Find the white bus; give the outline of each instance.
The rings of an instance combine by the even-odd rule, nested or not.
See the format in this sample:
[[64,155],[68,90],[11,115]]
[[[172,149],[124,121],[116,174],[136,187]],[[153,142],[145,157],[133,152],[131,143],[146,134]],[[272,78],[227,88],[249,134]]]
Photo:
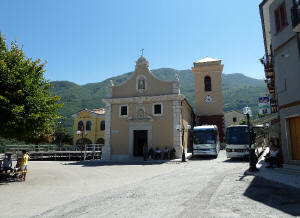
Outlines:
[[220,143],[219,138],[218,129],[216,125],[204,125],[202,126],[195,126],[193,129],[193,156],[204,155],[213,155],[216,159],[220,150]]
[[247,125],[233,125],[235,126],[231,126],[227,127],[226,132],[226,156],[229,158],[246,158],[249,154],[248,128]]

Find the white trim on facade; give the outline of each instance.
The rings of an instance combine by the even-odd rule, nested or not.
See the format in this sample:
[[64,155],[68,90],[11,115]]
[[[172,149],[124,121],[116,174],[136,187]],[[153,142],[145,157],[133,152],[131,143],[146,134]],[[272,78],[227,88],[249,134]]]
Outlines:
[[[153,103],[152,106],[152,115],[155,116],[162,116],[163,114],[163,103],[159,102],[155,102],[157,103]],[[161,113],[159,114],[155,114],[155,107],[156,105],[160,105],[161,107]]]
[[113,98],[103,99],[103,102],[107,104],[127,104],[131,103],[148,102],[157,102],[173,100],[184,100],[185,98],[183,94],[173,94],[169,95],[151,96],[132,97],[128,98]]
[[[127,104],[121,104],[123,105],[119,105],[119,116],[125,118],[123,117],[128,117],[129,115],[129,105]],[[127,108],[127,115],[121,115],[121,108],[126,106]]]

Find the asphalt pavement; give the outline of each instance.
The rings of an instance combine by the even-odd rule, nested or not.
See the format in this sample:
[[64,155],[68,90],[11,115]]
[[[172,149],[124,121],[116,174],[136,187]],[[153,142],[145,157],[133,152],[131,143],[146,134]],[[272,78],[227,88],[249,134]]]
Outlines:
[[94,161],[78,162],[30,162],[28,176],[26,182],[5,183],[0,181],[0,192],[2,197],[0,201],[1,209],[0,217],[243,217],[289,217],[300,216],[300,190],[295,188],[270,181],[247,172],[248,163],[241,160],[230,160],[225,157],[226,152],[222,151],[217,159],[207,157],[191,160],[185,163],[176,162],[158,163],[143,162],[135,163],[106,163]]

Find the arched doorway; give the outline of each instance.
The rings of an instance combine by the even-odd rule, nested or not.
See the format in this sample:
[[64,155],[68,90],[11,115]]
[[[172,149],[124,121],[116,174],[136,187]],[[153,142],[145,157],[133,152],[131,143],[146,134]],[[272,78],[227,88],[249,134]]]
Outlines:
[[96,144],[99,144],[104,145],[105,144],[105,140],[103,138],[99,138],[96,140]]
[[88,144],[92,144],[92,141],[90,139],[86,138],[81,138],[76,141],[76,145],[83,145],[81,144],[85,145]]

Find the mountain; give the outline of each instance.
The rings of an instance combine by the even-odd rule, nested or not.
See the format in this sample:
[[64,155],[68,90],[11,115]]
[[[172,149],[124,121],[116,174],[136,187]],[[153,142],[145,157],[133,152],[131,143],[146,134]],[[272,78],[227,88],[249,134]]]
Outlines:
[[[52,91],[54,95],[61,96],[61,101],[64,102],[64,106],[60,109],[60,113],[66,118],[63,123],[64,127],[70,132],[72,132],[73,122],[71,115],[83,108],[87,108],[91,109],[99,107],[105,107],[101,99],[106,96],[105,95],[106,88],[110,80],[114,80],[114,84],[119,84],[127,79],[133,72],[129,72],[122,75],[110,78],[101,82],[82,85],[81,86],[68,81],[57,81],[51,82],[52,86]],[[244,106],[251,106],[255,115],[257,112],[257,98],[260,96],[264,96],[267,92],[266,86],[263,80],[260,80],[248,77],[240,73],[234,73],[232,74],[223,74],[222,77],[223,101],[223,107],[224,111],[234,110],[241,111]],[[177,70],[169,68],[162,68],[153,70],[152,73],[159,78],[165,80],[174,80],[176,74],[179,76],[181,91],[186,97],[193,108],[194,106],[194,78],[191,70]]]

